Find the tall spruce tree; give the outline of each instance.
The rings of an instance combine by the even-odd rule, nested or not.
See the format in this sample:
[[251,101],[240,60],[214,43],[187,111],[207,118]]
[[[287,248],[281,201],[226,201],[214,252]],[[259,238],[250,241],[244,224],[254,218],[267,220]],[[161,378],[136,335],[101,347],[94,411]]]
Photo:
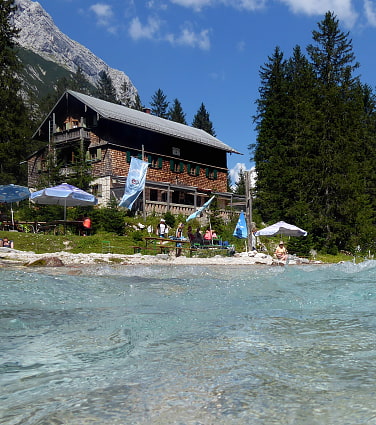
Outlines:
[[285,132],[288,125],[287,101],[288,95],[286,73],[286,62],[279,47],[276,47],[272,56],[268,57],[268,62],[262,66],[260,71],[261,83],[259,90],[260,96],[257,102],[257,114],[254,118],[258,132],[257,143],[254,152],[254,159],[257,170],[257,181],[256,185],[257,197],[255,201],[255,206],[261,213],[265,221],[273,221],[286,218],[283,215],[288,202],[284,195],[287,183],[285,169],[286,152],[289,142],[286,138]]
[[17,76],[20,70],[20,63],[16,55],[15,46],[15,39],[18,35],[18,31],[11,22],[11,18],[16,9],[14,0],[2,0],[0,3],[0,184],[18,183],[27,184],[27,171],[25,166],[20,165],[27,156],[34,148],[28,140],[32,131],[29,126],[30,122],[26,108],[20,94],[21,84]]
[[95,89],[94,87],[88,80],[85,76],[83,72],[81,67],[78,67],[72,79],[71,80],[73,81],[69,81],[68,86],[69,89],[82,93],[90,95],[95,95]]
[[362,196],[364,190],[363,179],[356,153],[357,144],[362,138],[362,128],[363,108],[358,90],[359,80],[352,75],[359,65],[355,61],[355,56],[352,50],[352,41],[348,37],[349,33],[344,33],[340,28],[338,19],[331,12],[327,12],[324,19],[318,24],[319,30],[312,33],[315,44],[310,44],[307,48],[317,79],[317,88],[316,107],[319,114],[320,126],[316,126],[316,162],[315,184],[318,189],[316,205],[320,205],[320,209],[316,211],[316,229],[322,229],[318,234],[322,240],[323,246],[328,249],[339,248],[350,248],[349,243],[353,238],[352,234],[354,227],[359,225],[356,218],[366,206]]
[[287,92],[285,109],[287,117],[285,131],[285,137],[288,142],[284,153],[285,161],[283,171],[285,183],[284,198],[284,218],[287,222],[292,220],[302,227],[307,228],[312,220],[310,203],[316,189],[312,182],[312,176],[316,168],[313,159],[316,146],[315,141],[315,125],[317,124],[315,104],[316,90],[316,84],[315,75],[312,67],[308,60],[302,53],[300,46],[296,46],[293,51],[293,55],[286,63]]
[[375,213],[372,189],[375,181],[371,163],[375,161],[375,104],[372,92],[360,83],[358,78],[352,74],[358,68],[348,35],[340,30],[338,19],[329,11],[318,25],[320,30],[312,32],[315,43],[306,47],[311,61],[305,58],[298,46],[294,49],[293,57],[285,62],[279,48],[260,71],[261,80],[260,97],[257,102],[258,107],[255,121],[258,132],[257,145],[253,147],[258,177],[256,187],[257,193],[255,204],[265,221],[281,219],[290,220],[308,230],[317,248],[333,253],[340,249],[352,249],[358,244],[367,245],[375,239]]
[[98,98],[112,103],[118,103],[116,93],[116,91],[111,78],[109,74],[105,71],[101,71],[99,75],[99,79],[97,83],[97,94]]
[[131,107],[133,102],[133,98],[132,93],[130,89],[130,86],[125,79],[120,88],[120,95],[119,100],[121,104],[127,107]]
[[151,106],[151,112],[158,117],[167,119],[168,118],[168,114],[167,110],[170,102],[166,101],[167,97],[160,88],[154,94],[152,97],[152,100],[150,104]]
[[208,113],[204,104],[205,103],[201,103],[200,107],[196,114],[195,115],[192,123],[192,127],[198,128],[203,130],[215,137],[216,135],[213,125],[213,124],[210,119],[209,113]]
[[173,104],[169,110],[168,112],[168,116],[170,120],[176,122],[187,125],[186,119],[185,118],[185,114],[183,111],[182,106],[179,100],[178,99],[174,99]]
[[234,193],[238,195],[245,195],[245,174],[243,168],[240,168],[238,178],[236,182],[235,183]]

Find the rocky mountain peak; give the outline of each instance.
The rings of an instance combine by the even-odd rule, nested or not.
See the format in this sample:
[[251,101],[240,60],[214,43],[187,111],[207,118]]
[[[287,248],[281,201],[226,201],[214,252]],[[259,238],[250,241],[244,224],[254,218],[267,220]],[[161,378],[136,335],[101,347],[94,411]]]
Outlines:
[[93,54],[90,50],[67,36],[56,26],[51,17],[38,2],[30,0],[14,0],[17,7],[17,11],[14,17],[14,23],[16,27],[20,29],[19,37],[17,41],[24,48],[30,50],[47,60],[54,62],[64,67],[74,73],[80,67],[86,78],[94,85],[96,85],[100,73],[104,71],[108,73],[119,96],[121,92],[121,88],[126,82],[128,89],[128,94],[133,100],[137,93],[136,89],[127,75],[122,71],[110,68],[104,61]]

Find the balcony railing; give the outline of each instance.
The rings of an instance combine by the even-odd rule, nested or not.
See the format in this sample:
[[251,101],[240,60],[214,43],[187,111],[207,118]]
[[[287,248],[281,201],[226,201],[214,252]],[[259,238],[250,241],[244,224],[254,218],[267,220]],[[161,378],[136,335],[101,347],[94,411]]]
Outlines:
[[60,143],[69,142],[77,140],[90,139],[90,132],[82,128],[75,128],[77,129],[73,129],[62,132],[56,133],[54,133],[53,137],[53,141],[56,143]]

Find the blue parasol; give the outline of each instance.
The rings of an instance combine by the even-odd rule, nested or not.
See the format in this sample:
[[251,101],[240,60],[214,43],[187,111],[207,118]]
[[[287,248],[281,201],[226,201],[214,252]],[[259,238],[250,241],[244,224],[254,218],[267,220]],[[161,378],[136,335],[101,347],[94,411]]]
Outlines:
[[21,201],[30,197],[30,191],[28,187],[11,184],[7,185],[0,185],[0,203],[11,203],[11,213],[12,225],[14,229],[14,215],[12,206],[13,202],[17,202]]
[[58,205],[64,206],[64,220],[66,220],[66,207],[73,206],[83,206],[96,205],[98,201],[96,197],[93,195],[84,191],[83,190],[67,183],[63,183],[57,186],[48,188],[35,192],[31,194],[31,201],[37,204]]

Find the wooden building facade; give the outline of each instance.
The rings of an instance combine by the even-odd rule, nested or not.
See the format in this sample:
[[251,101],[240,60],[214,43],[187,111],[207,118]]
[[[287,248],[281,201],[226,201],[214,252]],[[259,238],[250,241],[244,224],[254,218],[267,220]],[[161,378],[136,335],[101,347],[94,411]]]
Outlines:
[[[83,152],[93,177],[92,190],[102,205],[108,204],[111,198],[121,199],[132,156],[146,159],[149,163],[145,189],[145,208],[147,214],[155,213],[162,214],[167,211],[189,215],[212,195],[216,193],[219,208],[224,209],[232,202],[232,194],[227,191],[227,153],[240,154],[236,150],[202,130],[151,115],[150,113],[134,110],[121,105],[113,104],[93,97],[69,90],[60,99],[32,137],[45,143],[45,147],[28,158],[28,187],[36,187],[41,177],[48,172],[48,155],[52,154],[56,163],[64,164],[59,173],[65,175],[72,174],[78,151]],[[142,209],[142,202],[140,198],[134,208]]]

